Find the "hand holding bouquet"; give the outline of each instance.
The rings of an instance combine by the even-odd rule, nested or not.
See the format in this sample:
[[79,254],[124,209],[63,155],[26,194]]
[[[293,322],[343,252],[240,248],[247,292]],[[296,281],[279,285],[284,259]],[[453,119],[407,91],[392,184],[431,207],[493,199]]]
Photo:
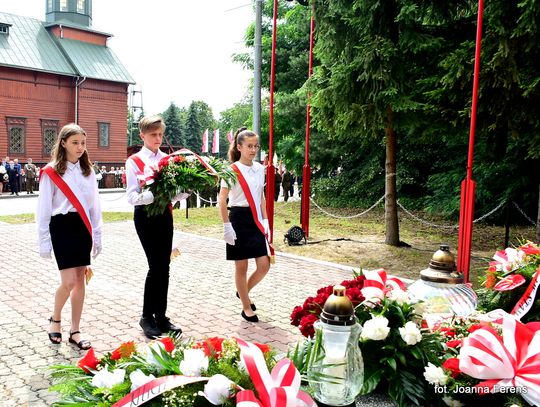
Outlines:
[[171,202],[175,196],[182,192],[189,191],[199,191],[209,186],[218,186],[220,179],[224,179],[228,185],[232,185],[236,180],[236,174],[231,170],[229,165],[226,161],[215,158],[201,157],[186,149],[182,149],[174,153],[161,159],[156,167],[152,168],[153,174],[142,181],[143,185],[143,189],[149,190],[153,193],[154,199],[153,203],[145,206],[149,216],[155,216],[161,214]]

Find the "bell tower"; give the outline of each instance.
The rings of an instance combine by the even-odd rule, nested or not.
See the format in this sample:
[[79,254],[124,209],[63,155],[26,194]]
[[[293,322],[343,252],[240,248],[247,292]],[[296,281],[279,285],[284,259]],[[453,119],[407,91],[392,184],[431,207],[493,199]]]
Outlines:
[[46,0],[46,22],[51,23],[69,23],[90,28],[92,24],[92,0]]

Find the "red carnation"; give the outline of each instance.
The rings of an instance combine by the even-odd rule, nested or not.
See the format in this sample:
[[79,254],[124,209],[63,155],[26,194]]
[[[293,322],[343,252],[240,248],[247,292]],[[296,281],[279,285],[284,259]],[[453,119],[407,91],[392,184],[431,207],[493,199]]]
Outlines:
[[299,326],[300,322],[300,321],[306,314],[302,306],[296,306],[293,310],[290,317],[292,326]]
[[111,353],[111,355],[110,359],[113,360],[118,360],[122,358],[127,358],[131,356],[131,354],[135,352],[135,345],[133,341],[129,341],[124,343],[123,343],[116,349]]
[[198,349],[202,349],[206,356],[210,357],[212,356],[218,359],[220,358],[222,350],[222,344],[224,339],[219,337],[213,337],[207,339],[203,341],[198,342],[192,347]]
[[487,329],[496,334],[497,336],[498,334],[492,327],[489,323],[485,322],[481,322],[470,326],[467,330],[470,333],[472,333],[479,329]]
[[171,353],[175,348],[175,346],[173,340],[169,337],[164,337],[159,339],[159,341],[164,345],[165,349],[168,353]]
[[456,331],[455,328],[451,327],[442,327],[438,328],[438,331],[444,334],[449,337],[453,337],[456,335]]
[[445,361],[442,366],[445,369],[451,372],[451,377],[456,378],[461,372],[459,368],[459,359],[454,357],[455,358],[450,358]]
[[303,335],[307,337],[313,337],[315,332],[313,324],[318,320],[317,316],[313,314],[310,314],[305,316],[301,319],[299,328],[302,334]]
[[100,362],[95,356],[94,348],[90,348],[84,357],[82,358],[78,361],[77,366],[87,373],[90,373],[90,370],[96,370],[97,367]]
[[536,255],[540,254],[540,247],[531,242],[529,242],[526,244],[521,246],[519,249],[526,253],[528,255]]
[[254,341],[254,345],[258,347],[262,352],[264,354],[268,353],[271,350],[269,345],[267,344],[263,344],[255,342]]
[[462,340],[458,339],[454,339],[456,340],[453,340],[446,342],[446,346],[449,348],[457,348],[457,347],[462,345]]

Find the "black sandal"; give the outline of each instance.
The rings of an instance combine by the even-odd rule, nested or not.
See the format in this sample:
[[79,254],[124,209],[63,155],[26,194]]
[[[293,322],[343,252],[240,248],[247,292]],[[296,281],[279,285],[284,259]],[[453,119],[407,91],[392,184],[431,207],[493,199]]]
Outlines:
[[78,342],[73,339],[72,336],[76,334],[80,334],[80,331],[73,331],[75,332],[70,332],[69,338],[69,342],[76,345],[80,350],[87,350],[91,348],[91,344],[90,341],[86,340],[83,339]]
[[[59,332],[48,332],[48,336],[50,340],[52,343],[57,345],[61,344],[62,340],[62,334]],[[61,323],[61,320],[54,320],[51,315],[51,317],[48,319],[49,323]]]

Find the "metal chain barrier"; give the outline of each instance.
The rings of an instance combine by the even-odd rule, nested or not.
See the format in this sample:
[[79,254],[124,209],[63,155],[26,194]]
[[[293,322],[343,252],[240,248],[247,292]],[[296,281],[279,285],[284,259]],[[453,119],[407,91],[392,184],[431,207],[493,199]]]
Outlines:
[[341,219],[349,219],[356,218],[362,216],[366,214],[377,206],[385,197],[384,194],[378,201],[374,203],[371,207],[364,211],[358,214],[349,216],[341,216],[332,214],[328,212],[323,209],[314,201],[312,197],[310,197],[310,201],[322,212],[327,215],[334,218]]
[[[413,214],[404,207],[402,205],[398,199],[397,203],[400,208],[407,214],[411,217],[420,222],[429,226],[434,227],[446,229],[457,229],[460,225],[438,225],[427,221],[420,218]],[[491,215],[500,209],[504,205],[506,201],[502,201],[500,204],[489,212],[479,218],[473,220],[473,224],[479,222]]]
[[197,197],[203,202],[209,203],[209,204],[213,205],[218,203],[218,200],[214,201],[212,199],[208,200],[207,200],[203,198],[197,193],[196,192]]
[[459,227],[459,225],[438,225],[422,219],[412,213],[405,208],[398,200],[397,203],[400,208],[408,215],[412,218],[428,226],[439,228],[448,229],[455,229]]
[[513,204],[518,210],[533,226],[537,226],[537,223],[535,222],[530,218],[528,216],[517,204],[516,202],[512,201]]

